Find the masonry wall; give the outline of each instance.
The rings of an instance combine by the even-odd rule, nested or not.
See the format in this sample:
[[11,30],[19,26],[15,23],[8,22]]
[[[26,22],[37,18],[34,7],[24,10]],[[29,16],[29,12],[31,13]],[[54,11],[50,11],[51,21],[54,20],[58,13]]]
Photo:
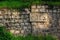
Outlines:
[[6,9],[1,9],[0,12],[0,24],[6,26],[7,30],[14,34],[15,35],[19,35],[17,34],[22,35],[26,35],[32,33],[34,35],[45,34],[43,35],[48,34],[50,34],[58,36],[60,36],[60,17],[59,19],[60,15],[60,8],[56,6],[51,6],[53,7],[46,5],[32,5],[30,10],[32,11],[29,11],[29,9],[23,9],[23,11],[17,10],[19,9],[8,9],[4,8]]
[[16,35],[26,35],[30,33],[31,27],[30,23],[28,22],[30,22],[29,19],[29,13],[25,12],[24,11],[20,13],[21,12],[17,9],[1,9],[0,12],[0,25],[3,25],[7,27],[5,28],[13,34]]
[[60,31],[59,33],[60,29],[60,25],[59,27],[60,21],[59,23],[60,17],[59,19],[60,15],[60,8],[56,6],[52,6],[42,5],[38,5],[36,6],[34,5],[31,7],[30,20],[32,24],[32,26],[33,32],[31,33],[36,34],[50,34],[58,36],[60,36]]

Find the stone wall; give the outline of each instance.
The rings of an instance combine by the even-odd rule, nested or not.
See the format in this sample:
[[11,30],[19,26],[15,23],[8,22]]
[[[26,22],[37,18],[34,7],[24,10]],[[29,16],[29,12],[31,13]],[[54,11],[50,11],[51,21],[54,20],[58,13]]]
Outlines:
[[8,9],[4,8],[6,9],[1,9],[0,12],[0,24],[6,26],[6,29],[15,35],[26,35],[30,33],[30,29],[31,29],[29,21],[29,14],[23,11],[21,14],[20,11],[16,9]]
[[60,17],[59,19],[60,15],[59,12],[60,14],[60,8],[56,6],[51,7],[46,5],[38,5],[36,6],[34,5],[32,6],[31,7],[30,20],[32,24],[33,32],[35,34],[41,34],[39,33],[44,34],[50,34],[54,35],[59,36],[60,33],[57,31],[60,29],[59,22]]
[[60,35],[59,29],[60,31],[60,28],[59,23],[60,25],[59,21],[60,17],[59,19],[60,15],[60,8],[56,6],[52,6],[52,7],[45,5],[32,5],[31,7],[30,20],[31,24],[32,22],[32,29],[33,29],[32,33],[35,34],[50,34],[58,36],[60,36],[59,33]]
[[29,9],[24,9],[24,11],[22,11],[15,9],[8,9],[4,8],[6,9],[1,9],[0,12],[0,24],[6,26],[6,27],[8,30],[9,31],[15,35],[19,35],[17,34],[22,35],[26,35],[31,33],[35,35],[42,34],[52,34],[53,35],[60,36],[60,17],[59,19],[60,15],[60,8],[56,6],[51,7],[47,5],[32,5],[30,10],[32,11],[29,11]]

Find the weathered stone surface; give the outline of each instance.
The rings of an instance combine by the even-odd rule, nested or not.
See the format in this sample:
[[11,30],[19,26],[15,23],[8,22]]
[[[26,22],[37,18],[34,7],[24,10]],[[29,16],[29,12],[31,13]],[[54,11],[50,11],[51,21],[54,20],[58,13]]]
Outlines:
[[31,8],[36,8],[36,5],[32,5]]
[[31,13],[30,16],[30,21],[38,21],[38,19],[39,13]]
[[[34,5],[30,7],[32,8],[30,9],[28,10],[28,9],[24,9],[24,11],[20,12],[18,10],[12,9],[4,9],[0,10],[0,24],[6,26],[7,29],[11,31],[10,32],[16,35],[20,34],[21,35],[26,35],[30,33],[34,34],[35,35],[41,34],[40,33],[45,35],[46,34],[50,34],[60,36],[59,34],[60,32],[60,17],[59,19],[60,15],[60,8],[58,9],[55,8],[55,7],[51,9],[52,8],[48,9],[48,6],[42,5]],[[31,10],[31,12],[29,11],[30,10]]]
[[35,8],[36,9],[32,9],[31,12],[39,12],[39,9]]

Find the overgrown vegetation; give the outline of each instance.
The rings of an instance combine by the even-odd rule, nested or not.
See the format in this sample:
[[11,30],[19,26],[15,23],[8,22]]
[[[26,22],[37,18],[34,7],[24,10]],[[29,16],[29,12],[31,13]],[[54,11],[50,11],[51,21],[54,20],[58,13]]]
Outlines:
[[42,4],[55,5],[60,5],[60,0],[0,0],[0,8],[6,8],[4,7],[11,8],[17,8],[26,7],[30,7],[30,5],[35,4]]
[[11,40],[11,36],[12,37],[9,32],[8,33],[3,25],[1,28],[0,26],[0,40]]
[[42,36],[43,35],[36,36],[32,35],[28,35],[24,37],[25,36],[14,36],[9,32],[7,32],[5,28],[3,26],[1,27],[0,28],[0,40],[58,40],[56,38],[50,35]]

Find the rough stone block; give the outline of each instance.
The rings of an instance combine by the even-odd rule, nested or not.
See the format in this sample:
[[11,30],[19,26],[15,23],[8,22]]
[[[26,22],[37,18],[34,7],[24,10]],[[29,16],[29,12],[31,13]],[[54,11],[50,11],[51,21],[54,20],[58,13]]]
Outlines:
[[4,18],[2,17],[4,16],[0,16],[0,19]]
[[15,30],[14,34],[18,34],[17,35],[21,32],[19,30]]
[[11,30],[9,31],[14,34],[15,30],[13,29]]
[[35,8],[36,9],[32,9],[31,12],[39,12],[39,9]]
[[37,8],[40,9],[41,7],[41,5],[38,5]]
[[47,11],[43,8],[40,8],[39,11],[41,12],[45,12]]
[[36,8],[36,5],[32,5],[31,8]]
[[30,21],[38,21],[38,19],[39,13],[31,13],[30,16]]
[[56,9],[52,11],[56,13],[58,11]]
[[23,23],[21,23],[21,25],[26,25]]
[[29,25],[29,23],[25,23],[25,25]]
[[38,29],[45,30],[49,28],[46,24],[40,23],[32,23],[33,27],[33,29]]
[[50,10],[48,11],[51,13],[54,11]]

